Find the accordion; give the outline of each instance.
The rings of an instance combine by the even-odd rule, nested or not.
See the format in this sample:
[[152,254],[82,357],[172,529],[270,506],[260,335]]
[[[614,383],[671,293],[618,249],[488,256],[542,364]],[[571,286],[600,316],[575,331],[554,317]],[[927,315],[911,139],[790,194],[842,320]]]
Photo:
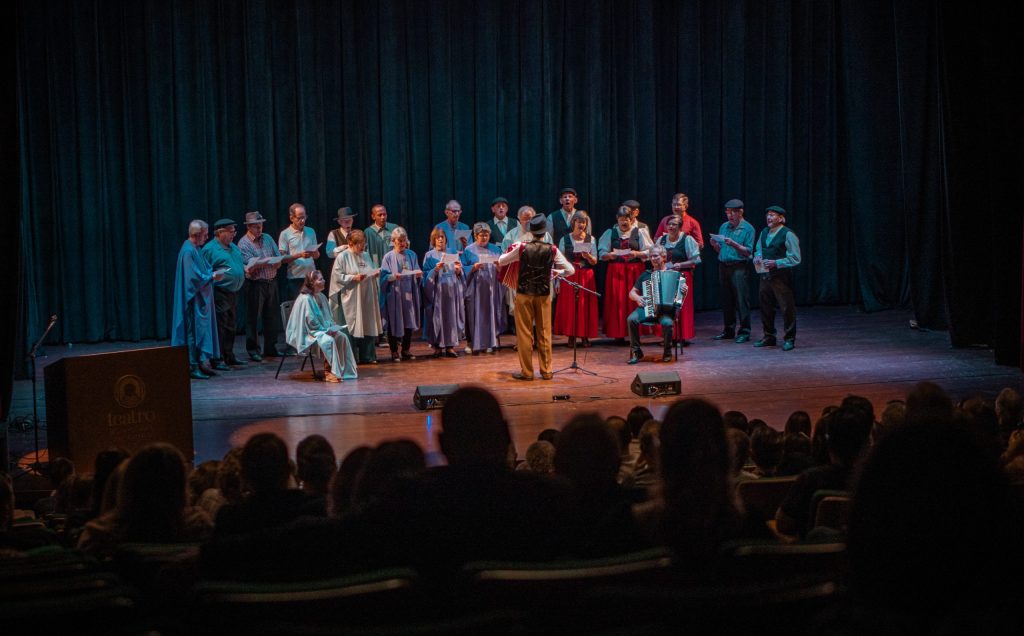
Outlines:
[[[674,315],[686,294],[685,281],[679,271],[669,270],[651,271],[651,278],[642,283],[642,290],[644,303],[643,307],[645,318],[651,318],[665,314],[670,314]],[[679,290],[682,284],[683,289]]]

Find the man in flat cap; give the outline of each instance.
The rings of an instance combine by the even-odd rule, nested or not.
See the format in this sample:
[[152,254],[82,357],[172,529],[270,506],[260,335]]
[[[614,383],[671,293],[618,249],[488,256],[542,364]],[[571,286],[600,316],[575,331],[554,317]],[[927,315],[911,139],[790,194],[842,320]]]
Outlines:
[[239,247],[233,243],[236,233],[236,222],[227,218],[222,218],[214,223],[214,240],[207,242],[203,249],[203,254],[213,271],[223,271],[223,276],[214,283],[214,302],[217,320],[217,327],[220,350],[220,357],[212,360],[213,370],[227,370],[231,367],[245,366],[245,362],[238,359],[235,355],[233,349],[236,331],[238,293],[245,282],[245,266],[244,259]]
[[491,202],[490,207],[492,214],[492,219],[488,222],[491,232],[490,242],[494,244],[500,245],[508,232],[518,226],[517,220],[508,218],[509,204],[507,199],[499,196],[494,198]]
[[[567,234],[571,232],[570,221],[571,217],[577,210],[575,206],[578,202],[578,197],[577,192],[574,188],[566,186],[561,189],[559,193],[559,200],[561,207],[557,210],[553,211],[549,216],[549,222],[548,231],[552,238],[553,244],[559,245],[563,237]],[[592,234],[592,229],[588,218],[586,229],[586,234]]]
[[[749,341],[751,328],[749,298],[749,264],[753,251],[755,232],[753,226],[743,218],[744,212],[744,203],[738,199],[731,199],[724,204],[727,221],[721,225],[718,235],[712,235],[712,245],[718,255],[720,291],[724,322],[724,330],[713,339],[718,340],[735,339],[738,344]],[[739,332],[736,331],[737,313],[739,317]]]
[[[262,231],[266,220],[257,210],[245,214],[246,234],[239,240],[238,245],[246,264],[244,293],[246,300],[247,313],[246,318],[246,349],[251,360],[258,363],[265,357],[277,356],[276,342],[281,329],[279,314],[279,297],[277,275],[281,262],[255,264],[256,259],[273,259],[281,255],[271,237]],[[261,349],[258,337],[259,324],[262,319],[263,330],[263,348]]]
[[206,243],[209,232],[209,225],[204,220],[196,219],[189,223],[188,235],[179,252],[176,268],[171,338],[171,346],[187,346],[190,366],[190,376],[194,379],[207,379],[217,374],[206,365],[207,361],[220,357],[213,294],[213,283],[224,275],[214,271],[202,255],[201,248]]
[[647,224],[640,220],[640,203],[636,200],[630,199],[623,202],[622,206],[629,208],[633,226],[637,228],[640,232],[645,234],[649,242],[654,243]]
[[530,240],[512,244],[509,250],[499,257],[499,266],[513,268],[502,281],[514,280],[516,291],[514,302],[518,353],[521,371],[512,375],[516,380],[533,381],[533,345],[535,344],[539,354],[541,378],[548,381],[553,378],[551,337],[552,329],[551,302],[552,273],[569,277],[576,271],[572,265],[556,247],[546,241],[547,220],[544,214],[531,215],[524,229],[529,232]]
[[294,301],[302,287],[306,274],[312,271],[315,267],[315,259],[320,257],[315,231],[306,226],[307,214],[305,207],[299,203],[293,203],[289,208],[289,217],[290,225],[282,230],[279,236],[278,247],[281,255],[285,256],[285,262],[289,264],[287,273],[288,283],[288,298]]
[[795,348],[796,324],[795,303],[792,278],[792,269],[801,263],[801,255],[798,237],[786,227],[786,212],[780,205],[766,208],[766,227],[761,233],[756,243],[754,254],[754,265],[760,276],[759,291],[759,301],[762,315],[763,337],[755,343],[755,347],[776,346],[775,312],[777,307],[781,307],[784,320],[784,336],[783,351],[789,351]]

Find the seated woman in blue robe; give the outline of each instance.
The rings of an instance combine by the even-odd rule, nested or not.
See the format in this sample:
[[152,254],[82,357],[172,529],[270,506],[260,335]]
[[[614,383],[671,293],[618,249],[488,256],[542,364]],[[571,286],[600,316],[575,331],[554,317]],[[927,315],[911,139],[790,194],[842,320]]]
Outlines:
[[327,300],[323,293],[325,282],[321,273],[317,269],[306,274],[302,288],[292,307],[286,330],[286,341],[300,353],[304,353],[310,347],[315,345],[320,351],[325,361],[325,381],[339,384],[344,379],[355,379],[357,375],[355,358],[344,328],[333,321],[332,314]]

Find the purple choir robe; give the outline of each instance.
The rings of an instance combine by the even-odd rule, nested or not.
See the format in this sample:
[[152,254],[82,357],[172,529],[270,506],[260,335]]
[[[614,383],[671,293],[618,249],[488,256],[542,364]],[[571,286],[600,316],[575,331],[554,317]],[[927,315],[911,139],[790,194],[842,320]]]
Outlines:
[[441,260],[442,254],[434,248],[425,254],[423,266],[424,275],[423,280],[424,311],[423,330],[424,337],[433,347],[456,347],[463,336],[465,323],[464,301],[465,289],[463,276],[455,274],[454,265],[445,265],[439,272],[434,269]]
[[402,338],[405,329],[415,330],[420,328],[420,318],[422,306],[421,289],[421,279],[410,276],[402,277],[393,282],[388,279],[393,274],[420,269],[417,255],[411,249],[398,253],[393,250],[386,252],[381,260],[381,291],[383,310],[387,323],[388,332],[395,337]]
[[475,351],[498,347],[498,336],[506,329],[507,321],[504,288],[497,276],[497,264],[485,264],[476,272],[472,271],[473,265],[479,261],[481,252],[486,252],[496,257],[500,255],[500,249],[494,245],[482,247],[474,243],[466,248],[463,252],[464,273],[466,281],[466,316],[472,340],[471,347]]

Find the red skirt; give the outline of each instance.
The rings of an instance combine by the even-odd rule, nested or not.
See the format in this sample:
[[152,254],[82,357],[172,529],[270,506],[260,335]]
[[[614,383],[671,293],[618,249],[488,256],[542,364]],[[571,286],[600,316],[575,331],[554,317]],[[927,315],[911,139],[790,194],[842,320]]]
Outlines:
[[688,291],[679,314],[675,323],[673,339],[677,340],[692,340],[695,335],[694,317],[693,282],[693,270],[684,270],[681,272],[685,277]]
[[645,269],[645,263],[639,261],[630,263],[612,262],[608,264],[606,275],[604,314],[604,331],[606,336],[613,338],[626,338],[628,334],[627,319],[630,313],[637,308],[637,304],[629,299],[629,293],[636,281]]
[[[557,335],[575,336],[589,338],[596,338],[598,334],[598,303],[595,295],[580,291],[579,305],[575,328],[573,325],[575,289],[563,283],[559,287],[558,298],[553,326],[553,333]],[[596,291],[594,270],[590,268],[577,268],[574,274],[566,279],[581,285],[585,289]]]

